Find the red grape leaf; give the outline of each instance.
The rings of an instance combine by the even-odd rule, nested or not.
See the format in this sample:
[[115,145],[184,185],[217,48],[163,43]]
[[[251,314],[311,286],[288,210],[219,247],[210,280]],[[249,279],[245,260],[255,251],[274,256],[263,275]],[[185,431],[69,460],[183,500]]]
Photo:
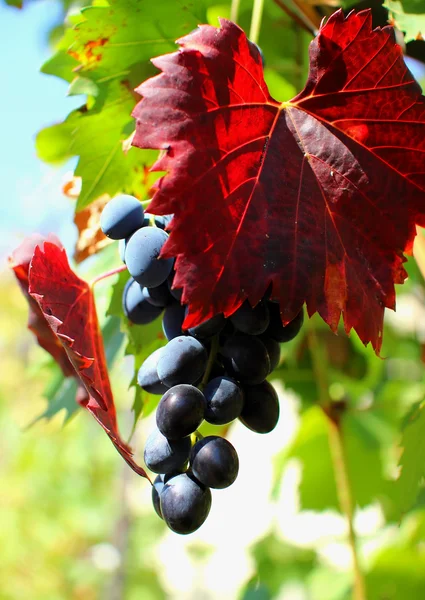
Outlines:
[[247,297],[254,306],[272,285],[271,297],[279,301],[284,324],[294,318],[305,301],[309,315],[317,311],[335,332],[342,314],[347,333],[354,327],[364,344],[371,342],[378,355],[381,347],[384,307],[395,309],[395,283],[402,283],[406,277],[404,253],[411,254],[416,224],[425,225],[425,101],[419,86],[407,68],[391,27],[371,31],[371,11],[353,12],[346,19],[340,10],[329,18],[310,45],[310,73],[304,90],[291,101],[281,103],[271,98],[264,80],[260,54],[237,25],[222,19],[220,30],[206,25],[178,41],[181,50],[152,60],[162,73],[144,82],[137,90],[143,97],[133,112],[137,122],[134,146],[163,150],[153,169],[168,172],[157,183],[149,212],[175,215],[163,256],[177,256],[175,286],[183,288],[183,301],[190,305],[184,327],[191,327],[220,312],[230,316]]
[[[50,328],[43,314],[37,301],[28,293],[29,281],[29,267],[35,248],[47,240],[42,235],[34,234],[24,240],[21,244],[12,254],[9,258],[9,265],[13,270],[23,293],[29,305],[28,328],[33,332],[37,339],[39,345],[50,354],[59,365],[65,377],[72,376],[76,373],[73,367],[69,360],[65,350],[60,341]],[[61,248],[61,243],[55,236],[51,235],[47,239]]]
[[79,396],[79,401],[94,417],[107,433],[117,450],[135,472],[147,478],[145,471],[133,461],[131,448],[121,439],[118,429],[115,408],[107,369],[103,343],[97,317],[93,292],[88,283],[82,280],[70,269],[65,250],[55,243],[45,240],[44,244],[35,246],[29,270],[29,294],[38,304],[44,318],[52,333],[61,344],[73,368],[74,372],[83,385],[87,393],[85,397]]

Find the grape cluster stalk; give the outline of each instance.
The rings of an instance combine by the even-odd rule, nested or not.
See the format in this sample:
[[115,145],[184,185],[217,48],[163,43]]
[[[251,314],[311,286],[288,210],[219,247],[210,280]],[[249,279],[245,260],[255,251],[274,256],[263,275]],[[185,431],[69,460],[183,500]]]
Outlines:
[[181,302],[181,289],[173,288],[174,260],[160,258],[161,250],[168,236],[166,229],[173,216],[156,216],[145,213],[140,202],[132,196],[118,195],[107,204],[101,215],[101,228],[105,235],[119,242],[120,255],[130,275],[123,293],[123,313],[134,325],[146,325],[162,315],[162,327],[167,344],[147,357],[138,372],[137,383],[148,393],[161,395],[156,414],[156,426],[147,439],[144,452],[145,465],[157,475],[152,485],[152,501],[155,510],[172,531],[181,534],[191,534],[204,523],[210,511],[212,500],[211,489],[225,489],[236,480],[239,468],[238,453],[226,438],[215,435],[202,437],[198,430],[203,421],[218,426],[226,425],[237,419],[252,431],[263,434],[274,430],[279,418],[279,404],[276,392],[266,379],[280,362],[280,343],[289,341],[297,335],[303,323],[303,310],[286,327],[282,323],[279,305],[266,297],[253,308],[247,300],[227,319],[221,313],[186,331],[182,329],[187,309]]

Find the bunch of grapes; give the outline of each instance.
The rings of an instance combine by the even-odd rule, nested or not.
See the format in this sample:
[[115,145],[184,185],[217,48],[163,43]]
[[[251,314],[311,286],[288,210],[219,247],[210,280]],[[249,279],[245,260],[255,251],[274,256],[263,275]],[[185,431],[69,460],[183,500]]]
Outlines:
[[187,308],[181,303],[181,290],[173,288],[173,260],[158,257],[168,236],[165,229],[172,216],[161,217],[145,214],[139,201],[131,196],[120,194],[108,203],[101,216],[101,228],[107,236],[120,241],[120,254],[131,276],[123,292],[123,310],[127,318],[136,325],[148,324],[163,314],[162,326],[167,344],[154,352],[143,362],[138,374],[138,384],[149,393],[161,395],[156,414],[156,428],[147,439],[144,454],[146,466],[157,475],[152,488],[152,499],[155,510],[172,531],[186,535],[199,528],[208,516],[212,502],[211,489],[222,489],[231,485],[237,477],[239,466],[238,454],[232,444],[224,438],[216,435],[202,437],[197,430],[203,421],[219,426],[226,425],[237,419],[254,432],[267,433],[273,430],[279,419],[279,404],[277,394],[266,378],[278,365],[280,358],[280,343],[289,341],[297,335],[303,323],[303,312],[283,327],[278,304],[264,298],[254,308],[246,301],[229,319],[220,314],[185,332],[182,328]]

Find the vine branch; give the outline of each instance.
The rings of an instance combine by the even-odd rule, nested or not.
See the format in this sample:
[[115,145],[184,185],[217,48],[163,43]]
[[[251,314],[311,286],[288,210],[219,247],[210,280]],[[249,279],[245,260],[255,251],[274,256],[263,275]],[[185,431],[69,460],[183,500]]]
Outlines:
[[258,44],[259,35],[261,27],[262,16],[264,7],[264,0],[254,0],[252,15],[250,31],[249,38],[253,43]]
[[364,579],[360,566],[356,545],[356,537],[353,522],[353,502],[347,468],[347,463],[343,441],[343,435],[340,420],[333,420],[328,414],[327,417],[330,449],[333,463],[338,498],[341,508],[347,519],[349,542],[352,554],[354,574],[354,579],[353,600],[366,600],[366,595]]
[[348,539],[352,556],[354,575],[353,600],[366,600],[366,593],[364,580],[357,551],[356,537],[353,522],[354,506],[348,473],[347,462],[344,446],[340,415],[332,407],[332,403],[329,393],[329,384],[327,374],[327,361],[324,348],[320,346],[316,331],[311,320],[308,335],[309,348],[311,353],[314,372],[319,390],[319,403],[327,419],[330,450],[335,477],[338,499],[341,510],[346,518],[348,526]]
[[294,4],[298,10],[302,18],[306,24],[310,25],[313,31],[313,35],[316,35],[320,27],[322,19],[313,6],[309,5],[303,0],[291,0],[292,4]]
[[309,33],[310,35],[315,36],[317,32],[317,29],[313,23],[303,15],[303,18],[297,13],[288,7],[283,0],[273,0],[276,5],[283,11],[296,23],[303,29]]

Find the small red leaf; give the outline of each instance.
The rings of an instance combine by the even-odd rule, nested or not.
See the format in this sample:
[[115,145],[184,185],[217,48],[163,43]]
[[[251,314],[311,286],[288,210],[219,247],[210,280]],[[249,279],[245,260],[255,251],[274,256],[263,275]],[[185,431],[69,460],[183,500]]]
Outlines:
[[[47,240],[38,235],[22,245],[12,256],[12,265],[30,304],[30,319],[36,322],[35,332],[40,344],[49,351],[59,363],[66,375],[72,374],[83,384],[77,393],[77,401],[89,410],[106,432],[118,451],[135,472],[146,477],[145,471],[134,462],[131,450],[119,435],[114,404],[106,364],[103,343],[97,319],[93,293],[88,283],[82,280],[71,270],[64,250],[57,239],[53,237]],[[32,257],[28,267],[30,252]],[[28,276],[25,281],[25,269]]]
[[404,253],[411,253],[416,223],[425,226],[425,99],[405,63],[391,27],[371,31],[371,11],[352,12],[346,19],[340,10],[333,14],[310,45],[310,72],[305,89],[290,102],[279,103],[270,96],[265,83],[259,51],[236,25],[222,19],[220,30],[206,25],[179,41],[180,51],[152,60],[163,73],[143,83],[137,91],[144,97],[134,110],[137,124],[134,146],[164,150],[153,170],[165,170],[148,210],[158,214],[175,214],[163,256],[177,255],[175,285],[183,288],[183,300],[190,305],[184,327],[193,326],[221,311],[230,316],[247,297],[254,306],[272,284],[272,298],[279,301],[284,324],[296,316],[305,301],[309,315],[317,311],[335,332],[342,314],[347,334],[353,327],[365,344],[370,341],[378,354],[381,347],[384,307],[395,308],[394,283],[402,283],[406,277]]
[[[46,240],[43,236],[35,234],[24,240],[20,246],[14,251],[9,259],[9,265],[13,270],[29,306],[28,327],[35,335],[40,346],[49,353],[59,365],[65,377],[72,376],[76,373],[62,345],[56,336],[49,327],[37,301],[28,293],[29,281],[29,267],[35,248]],[[52,235],[47,239],[61,247],[60,241]]]

